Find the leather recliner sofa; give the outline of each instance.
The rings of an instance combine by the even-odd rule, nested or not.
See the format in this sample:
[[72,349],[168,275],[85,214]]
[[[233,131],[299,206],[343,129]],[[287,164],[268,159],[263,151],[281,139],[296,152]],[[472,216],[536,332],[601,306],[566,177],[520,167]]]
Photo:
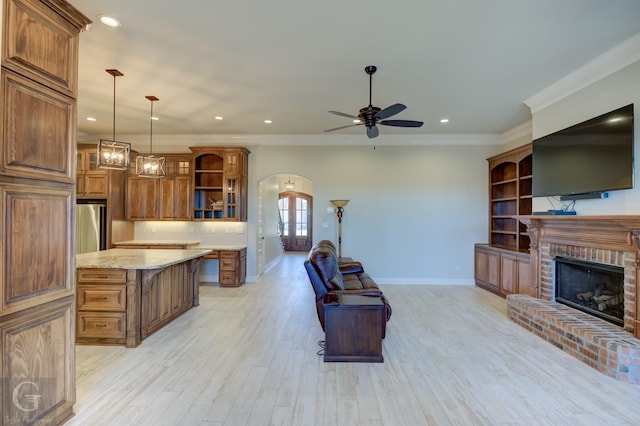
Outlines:
[[322,240],[312,247],[304,263],[305,268],[307,272],[316,296],[316,307],[318,318],[323,330],[325,329],[324,314],[324,304],[331,299],[331,295],[346,294],[352,294],[380,298],[384,304],[382,326],[382,339],[386,334],[386,322],[390,319],[392,311],[391,306],[376,283],[365,271],[361,263],[356,261],[339,261],[333,243],[328,240]]

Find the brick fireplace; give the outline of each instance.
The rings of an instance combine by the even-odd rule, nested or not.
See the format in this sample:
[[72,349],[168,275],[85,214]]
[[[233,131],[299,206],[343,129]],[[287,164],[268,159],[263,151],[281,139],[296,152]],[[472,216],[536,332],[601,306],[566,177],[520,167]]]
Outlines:
[[[536,283],[537,299],[523,295],[511,295],[507,297],[509,316],[512,320],[605,374],[625,382],[640,384],[640,320],[639,309],[636,299],[640,268],[640,216],[531,216],[521,220],[527,225],[531,243],[532,282]],[[623,272],[624,305],[623,326],[617,326],[589,314],[555,302],[555,257],[572,259],[622,268]]]

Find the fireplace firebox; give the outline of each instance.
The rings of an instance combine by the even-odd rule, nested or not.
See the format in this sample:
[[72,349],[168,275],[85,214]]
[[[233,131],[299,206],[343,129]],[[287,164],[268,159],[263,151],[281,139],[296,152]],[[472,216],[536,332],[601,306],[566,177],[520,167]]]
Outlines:
[[555,265],[555,297],[556,301],[605,320],[619,326],[624,326],[624,271],[621,267],[558,256],[554,257]]

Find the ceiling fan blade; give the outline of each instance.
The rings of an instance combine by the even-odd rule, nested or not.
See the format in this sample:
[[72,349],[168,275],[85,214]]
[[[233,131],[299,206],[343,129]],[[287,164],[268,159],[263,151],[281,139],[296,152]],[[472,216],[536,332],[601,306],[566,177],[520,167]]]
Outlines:
[[327,111],[330,113],[341,116],[354,119],[359,119],[359,117],[349,114],[336,111]]
[[398,103],[395,104],[390,106],[380,111],[376,114],[376,119],[381,120],[392,116],[399,113],[407,108],[405,105]]
[[406,127],[421,127],[424,123],[420,121],[406,120],[382,120],[384,121],[379,121],[378,124],[389,125],[387,126]]
[[367,126],[367,136],[370,138],[374,138],[378,136],[379,132],[377,127],[375,126]]
[[357,123],[359,124],[354,124],[343,126],[342,126],[335,128],[324,130],[324,132],[329,132],[343,129],[352,127],[357,126],[363,125],[363,123]]

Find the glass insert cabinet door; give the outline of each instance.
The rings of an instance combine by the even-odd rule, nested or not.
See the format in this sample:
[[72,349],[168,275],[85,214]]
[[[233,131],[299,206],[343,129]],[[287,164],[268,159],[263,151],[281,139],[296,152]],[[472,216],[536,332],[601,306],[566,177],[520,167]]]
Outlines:
[[278,230],[285,251],[306,251],[310,250],[312,243],[312,197],[307,194],[295,192],[285,192],[279,194],[278,208],[279,212],[279,217]]

